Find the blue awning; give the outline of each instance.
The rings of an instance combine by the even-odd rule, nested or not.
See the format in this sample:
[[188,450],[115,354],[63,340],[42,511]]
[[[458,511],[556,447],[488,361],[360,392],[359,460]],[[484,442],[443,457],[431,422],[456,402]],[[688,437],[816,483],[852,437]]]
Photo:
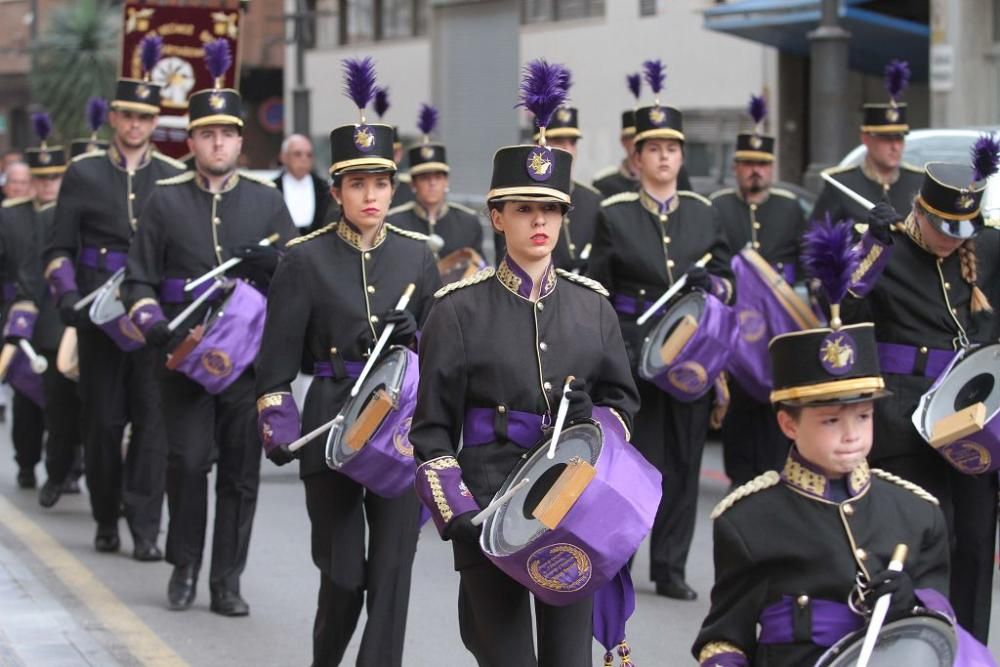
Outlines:
[[[914,80],[925,81],[928,75],[929,45],[930,31],[928,25],[883,14],[864,7],[871,0],[846,0],[840,4],[840,25],[851,34],[849,50],[849,65],[851,69],[881,76],[886,65],[893,57],[909,61]],[[705,25],[708,29],[733,35],[775,47],[781,51],[804,56],[809,55],[809,42],[807,34],[819,24],[821,13],[821,0],[740,0],[704,10]]]

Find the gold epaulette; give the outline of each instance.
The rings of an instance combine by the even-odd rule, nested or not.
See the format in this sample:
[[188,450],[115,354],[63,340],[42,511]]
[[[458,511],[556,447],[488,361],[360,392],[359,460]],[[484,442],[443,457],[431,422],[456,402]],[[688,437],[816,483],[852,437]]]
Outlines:
[[602,208],[624,202],[637,201],[640,195],[636,192],[622,192],[607,198],[600,203]]
[[495,273],[494,267],[488,267],[479,271],[469,278],[451,283],[439,289],[434,295],[435,298],[441,298],[459,289],[473,285],[484,281],[492,277]]
[[582,275],[573,273],[557,267],[556,272],[560,277],[590,289],[606,297],[611,296],[606,289],[600,282]]
[[10,198],[3,200],[2,204],[2,208],[12,208],[24,204],[32,202],[33,198],[29,196],[25,197]]
[[188,169],[188,165],[181,161],[154,150],[151,154],[151,156],[176,168],[184,170]]
[[239,173],[240,178],[243,178],[253,182],[273,188],[277,188],[274,182],[263,177],[246,171],[240,170]]
[[96,149],[91,151],[86,152],[71,158],[71,162],[75,163],[82,160],[97,157],[104,157],[107,153],[107,149]]
[[710,516],[714,520],[720,516],[739,501],[755,493],[777,485],[780,481],[780,476],[777,471],[771,470],[764,473],[735,489],[720,502],[713,510]]
[[911,492],[918,497],[935,505],[939,505],[938,499],[933,495],[920,486],[896,475],[881,469],[872,468],[871,472],[882,479],[895,484]]
[[922,174],[926,171],[924,169],[915,165],[905,162],[900,163],[900,168],[903,169],[920,174]]
[[770,190],[770,193],[778,196],[794,200],[797,200],[798,198],[793,192],[782,188],[776,188],[772,187]]
[[386,216],[391,216],[391,215],[409,210],[413,208],[415,203],[413,200],[409,202],[405,203],[389,209]]
[[599,171],[594,175],[593,180],[595,182],[602,179],[612,175],[619,171],[619,165],[613,165],[604,168]]
[[299,237],[292,239],[285,244],[285,248],[288,249],[294,246],[335,230],[337,223],[329,223],[323,227],[314,231]]
[[851,166],[834,166],[824,169],[821,173],[832,175],[837,174],[844,173],[852,170],[858,168],[856,164]]
[[579,187],[589,191],[603,198],[603,196],[601,192],[591,185],[589,184],[574,180],[572,183],[574,187]]
[[736,192],[735,188],[724,188],[714,192],[709,195],[709,199],[714,201],[718,197],[726,195],[735,194]]
[[189,171],[176,175],[176,176],[156,181],[156,185],[179,185],[194,180],[195,176],[194,171]]
[[47,210],[56,206],[57,202],[55,201],[51,201],[40,205],[36,207],[36,212],[42,212]]
[[697,200],[707,206],[711,206],[711,201],[707,198],[695,192],[691,191],[686,191],[682,190],[677,192],[679,196]]
[[470,207],[464,205],[459,203],[449,202],[448,206],[478,217],[479,213],[475,210]]
[[386,229],[402,236],[427,243],[429,236],[421,233],[403,229],[385,222]]

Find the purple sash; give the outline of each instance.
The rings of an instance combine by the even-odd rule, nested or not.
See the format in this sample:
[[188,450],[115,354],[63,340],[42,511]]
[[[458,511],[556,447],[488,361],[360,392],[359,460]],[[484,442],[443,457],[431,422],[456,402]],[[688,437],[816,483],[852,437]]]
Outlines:
[[542,437],[543,416],[534,413],[507,409],[501,414],[498,409],[482,408],[471,408],[466,411],[463,429],[463,447],[473,447],[494,442],[505,436],[496,432],[497,420],[506,420],[506,438],[523,448],[528,449],[535,445]]
[[78,259],[78,263],[91,269],[113,273],[121,269],[125,268],[127,261],[127,252],[113,251],[109,251],[103,248],[84,246],[80,251]]
[[[189,281],[188,279],[174,278],[167,278],[160,283],[159,292],[159,300],[161,304],[178,304],[187,303],[194,300],[214,287],[215,281],[208,281],[199,285],[189,292],[184,292],[184,287]],[[219,297],[211,297],[208,302],[218,301]]]
[[[334,366],[333,362],[325,361],[319,361],[314,364],[313,371],[314,378],[338,378],[338,374],[334,370]],[[364,366],[364,362],[344,360],[345,377],[353,379],[359,377]]]
[[880,369],[883,374],[887,373],[903,375],[919,375],[929,378],[938,378],[955,357],[957,353],[953,350],[931,349],[906,345],[880,342],[878,346],[878,352]]
[[[853,613],[846,604],[820,599],[810,600],[812,627],[812,643],[824,647],[831,646],[844,637],[864,625],[864,619]],[[774,644],[797,643],[794,634],[794,609],[797,602],[790,596],[782,596],[781,600],[764,608],[759,619],[760,631],[758,642],[762,644]]]
[[[627,316],[638,316],[645,312],[655,302],[617,293],[612,296],[612,303],[613,307],[619,314]],[[654,317],[661,317],[666,311],[666,305],[655,312]]]

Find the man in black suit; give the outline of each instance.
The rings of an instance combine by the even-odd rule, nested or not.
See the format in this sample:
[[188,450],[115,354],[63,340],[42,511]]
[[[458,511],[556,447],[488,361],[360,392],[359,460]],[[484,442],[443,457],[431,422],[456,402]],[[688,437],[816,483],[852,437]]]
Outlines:
[[311,141],[303,135],[294,134],[287,137],[282,143],[280,157],[283,169],[274,182],[278,190],[282,192],[286,205],[297,228],[303,234],[319,229],[329,221],[340,217],[336,205],[331,206],[328,182],[313,172],[314,154]]

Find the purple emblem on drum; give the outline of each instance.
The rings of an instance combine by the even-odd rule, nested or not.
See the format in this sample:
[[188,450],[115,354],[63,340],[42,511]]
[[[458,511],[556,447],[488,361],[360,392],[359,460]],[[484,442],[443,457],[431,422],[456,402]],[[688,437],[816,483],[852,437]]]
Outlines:
[[571,544],[554,544],[537,549],[527,559],[526,568],[533,582],[546,589],[561,593],[572,593],[580,590],[590,581],[592,574],[591,560],[586,552]]
[[526,161],[526,169],[529,176],[532,180],[539,182],[547,181],[551,177],[554,160],[554,156],[551,150],[543,146],[537,146],[530,151]]
[[372,152],[376,147],[376,140],[374,131],[367,125],[360,125],[355,128],[353,136],[353,141],[356,148],[361,152],[366,154]]
[[27,356],[19,347],[15,352],[9,364],[6,376],[6,380],[11,387],[27,397],[40,408],[45,408],[45,403],[43,385],[43,376],[34,372]]
[[843,331],[833,331],[824,338],[819,348],[819,357],[822,367],[830,374],[838,377],[849,373],[855,364],[856,356],[856,343],[848,333]]

